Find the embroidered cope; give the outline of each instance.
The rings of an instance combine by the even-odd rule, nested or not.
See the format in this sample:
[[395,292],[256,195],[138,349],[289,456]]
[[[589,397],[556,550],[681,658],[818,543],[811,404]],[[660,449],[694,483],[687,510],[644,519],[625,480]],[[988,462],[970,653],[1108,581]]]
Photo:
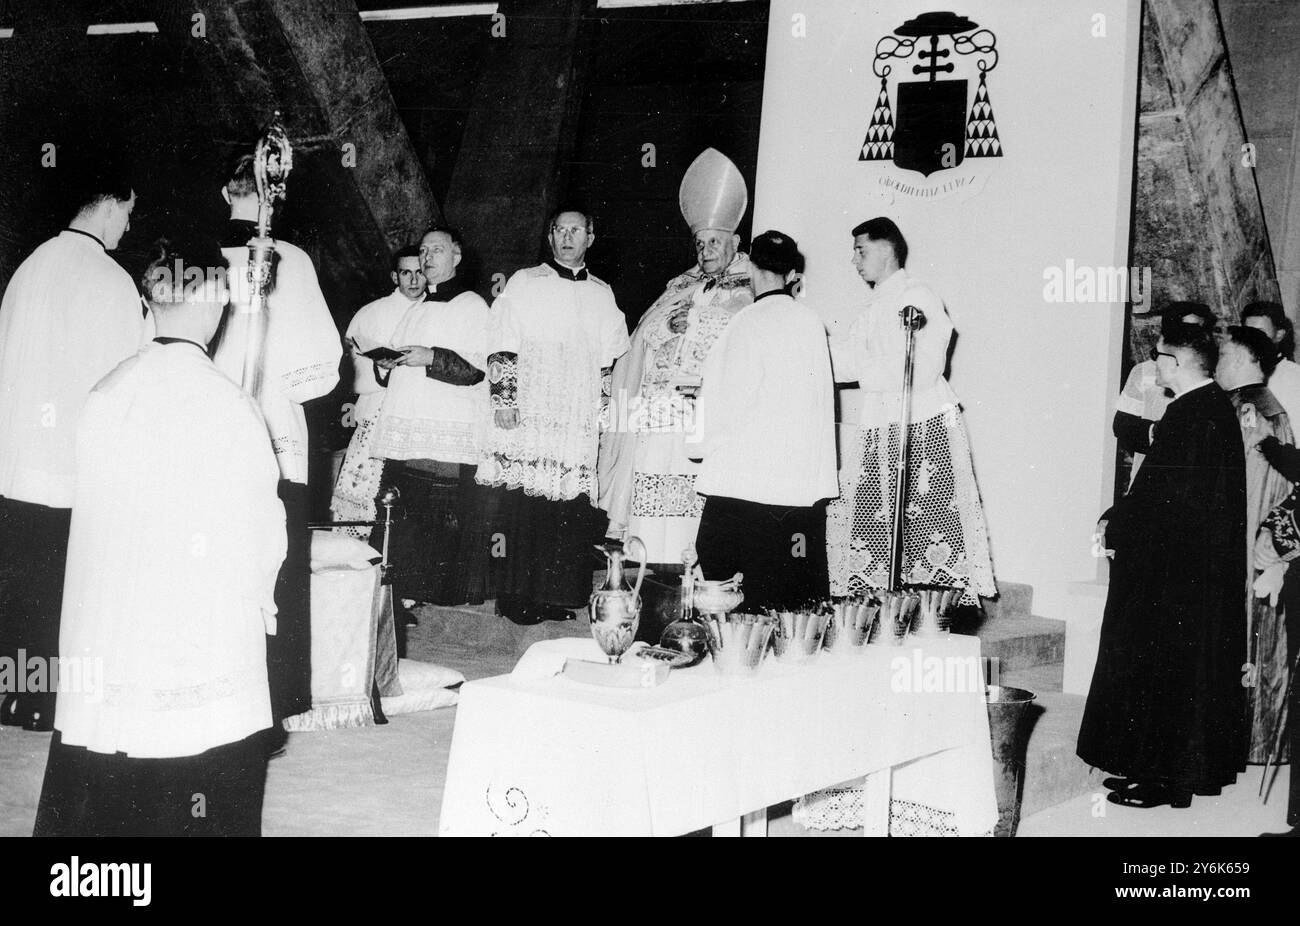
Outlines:
[[662,295],[647,311],[636,328],[628,355],[615,366],[612,379],[611,428],[602,438],[600,466],[600,506],[609,513],[612,528],[621,528],[645,542],[650,562],[680,562],[683,549],[694,542],[704,504],[694,488],[700,465],[689,458],[687,436],[694,428],[695,400],[679,391],[678,386],[700,385],[704,364],[714,344],[735,314],[753,301],[748,256],[739,253],[717,279],[708,279],[698,265],[670,281]]

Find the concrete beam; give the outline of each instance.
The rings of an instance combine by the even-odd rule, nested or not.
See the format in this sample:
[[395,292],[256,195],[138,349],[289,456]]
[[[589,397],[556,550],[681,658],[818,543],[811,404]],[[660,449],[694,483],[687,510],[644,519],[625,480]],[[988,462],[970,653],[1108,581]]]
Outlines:
[[588,40],[581,19],[594,10],[594,0],[503,0],[499,10],[505,19],[484,26],[503,25],[504,35],[492,34],[446,199],[446,215],[462,229],[472,250],[478,254],[484,281],[536,262],[541,254],[547,217],[566,190],[568,165],[576,145],[578,113],[585,93],[584,48]]
[[289,182],[290,209],[295,196],[312,202],[321,278],[339,316],[346,317],[361,302],[386,288],[390,252],[414,240],[422,229],[442,217],[353,0],[319,0],[310,4],[276,0],[150,0],[151,10],[163,33],[197,50],[212,94],[215,141],[224,147],[247,149],[277,108],[282,114],[295,150],[295,168]]
[[[1253,167],[1242,161],[1245,137],[1219,20],[1212,0],[1147,0],[1144,9],[1136,203],[1133,245],[1134,265],[1152,267],[1155,307],[1176,299],[1199,299],[1232,321],[1249,300],[1277,297],[1277,283]],[[1156,319],[1133,317],[1129,341],[1132,359],[1142,359],[1155,337]]]

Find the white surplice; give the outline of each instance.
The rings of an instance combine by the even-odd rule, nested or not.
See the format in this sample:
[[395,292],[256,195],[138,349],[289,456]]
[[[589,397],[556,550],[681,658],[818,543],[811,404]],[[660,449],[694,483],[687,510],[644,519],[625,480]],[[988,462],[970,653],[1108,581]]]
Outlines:
[[596,463],[600,432],[602,373],[627,351],[630,343],[625,319],[608,284],[583,270],[580,280],[563,277],[547,263],[515,272],[493,304],[489,351],[517,354],[518,426],[512,429],[490,428],[477,477],[481,484],[524,490],[526,494],[559,502],[583,496],[596,499]]
[[[488,407],[488,388],[486,380],[472,386],[454,385],[428,377],[426,367],[400,366],[393,368],[371,447],[373,457],[397,460],[435,460],[447,463],[476,465],[479,461]],[[394,347],[417,346],[445,348],[460,355],[466,361],[481,371],[486,368],[488,307],[482,298],[453,279],[440,284],[429,299],[416,304],[392,333]]]
[[144,333],[143,312],[139,294],[130,277],[93,236],[66,229],[37,248],[15,271],[0,303],[0,497],[58,508],[71,507],[73,494],[73,448],[76,423],[89,391],[99,379],[140,348]]
[[[411,300],[397,288],[391,294],[364,305],[352,319],[345,334],[354,371],[353,388],[358,393],[352,416],[353,432],[334,487],[330,508],[334,521],[373,521],[377,513],[375,498],[382,478],[383,460],[370,456],[380,413],[387,391],[375,378],[375,362],[361,353],[379,347],[394,347],[393,336],[408,314],[416,310],[422,299]],[[344,530],[362,539],[369,538],[370,527],[351,527]]]
[[841,496],[827,507],[827,548],[832,594],[857,594],[866,590],[888,587],[898,443],[906,336],[900,321],[900,311],[909,304],[923,311],[926,322],[915,335],[910,414],[909,492],[906,513],[901,577],[903,582],[961,587],[963,603],[977,604],[977,595],[993,597],[996,593],[986,526],[959,401],[944,375],[953,324],[937,294],[902,268],[875,286],[870,301],[844,336],[830,339],[835,380],[859,382],[861,411],[857,432],[842,462]]
[[396,347],[393,338],[398,327],[409,312],[422,302],[423,296],[411,299],[395,288],[393,292],[361,307],[348,325],[344,340],[356,344],[350,351],[354,374],[353,390],[359,394],[354,415],[358,420],[376,415],[385,394],[384,389],[375,378],[374,361],[360,354],[378,347]]
[[253,400],[221,374],[197,345],[151,343],[103,379],[88,397],[76,437],[76,479],[60,636],[61,671],[69,683],[84,679],[58,695],[55,724],[65,744],[138,758],[183,757],[242,739],[271,725],[264,635],[273,626],[274,588],[286,545],[283,507],[277,496],[279,469],[266,437],[266,426]]
[[766,295],[738,311],[714,344],[703,367],[703,385],[696,424],[700,438],[694,452],[703,458],[695,489],[701,494],[731,497],[767,505],[806,506],[838,495],[834,417],[834,388],[826,331],[815,311],[783,293]]
[[[308,437],[303,403],[329,393],[338,382],[338,369],[342,353],[341,340],[321,290],[311,258],[299,248],[284,241],[275,241],[277,259],[274,286],[268,297],[268,315],[260,405],[284,480],[306,485]],[[240,306],[232,305],[227,327],[214,355],[215,365],[235,383],[241,384],[247,331],[239,324]],[[221,248],[228,261],[231,280],[238,281],[246,278],[248,263],[247,246]]]

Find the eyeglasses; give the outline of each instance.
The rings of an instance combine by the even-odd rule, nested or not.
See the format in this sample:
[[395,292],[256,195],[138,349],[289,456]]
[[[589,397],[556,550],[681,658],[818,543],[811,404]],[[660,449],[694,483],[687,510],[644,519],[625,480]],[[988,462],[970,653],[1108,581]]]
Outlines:
[[1177,356],[1170,353],[1160,351],[1153,347],[1150,353],[1150,359],[1154,362],[1158,362],[1158,358],[1161,356],[1171,357],[1177,364]]

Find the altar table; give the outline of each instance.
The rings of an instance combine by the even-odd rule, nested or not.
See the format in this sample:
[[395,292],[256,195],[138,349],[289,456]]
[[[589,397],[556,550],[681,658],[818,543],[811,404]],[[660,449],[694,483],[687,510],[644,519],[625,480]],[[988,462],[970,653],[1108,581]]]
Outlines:
[[[897,646],[871,646],[843,657],[824,652],[806,665],[783,665],[770,654],[755,676],[721,676],[708,659],[695,668],[677,669],[658,687],[616,689],[580,683],[564,676],[528,677],[515,673],[466,683],[461,690],[440,820],[441,835],[677,835],[715,826],[715,832],[764,831],[768,806],[866,775],[864,832],[882,835],[888,825],[890,798],[942,812],[962,836],[991,833],[997,816],[982,678],[978,678],[979,640],[957,635]],[[532,647],[585,653],[587,658],[602,658],[589,639],[544,641]]]

